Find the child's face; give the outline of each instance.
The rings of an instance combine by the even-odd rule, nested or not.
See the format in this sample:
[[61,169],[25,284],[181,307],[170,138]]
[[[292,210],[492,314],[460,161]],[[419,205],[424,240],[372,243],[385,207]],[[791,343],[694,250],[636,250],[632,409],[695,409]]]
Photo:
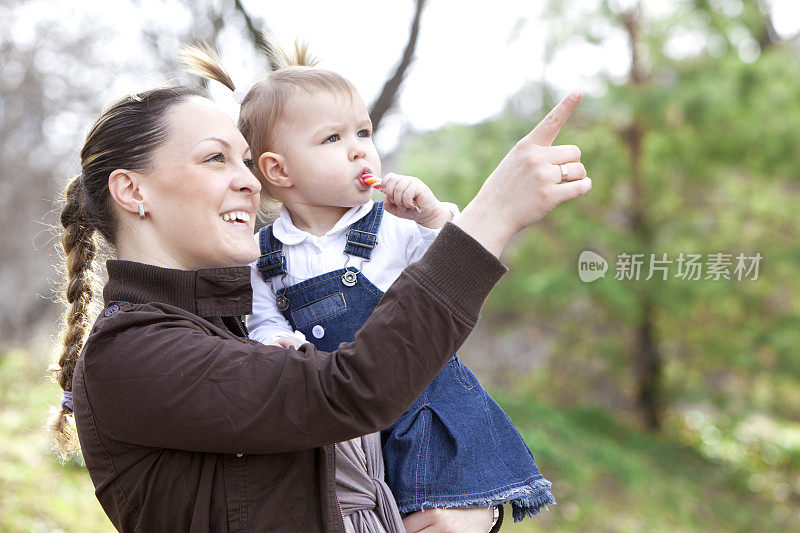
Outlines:
[[359,95],[320,90],[313,93],[300,92],[292,98],[286,110],[287,122],[280,137],[279,144],[285,171],[293,185],[294,200],[310,205],[319,206],[351,207],[363,204],[371,197],[371,189],[360,181],[360,177],[364,169],[369,169],[376,177],[381,175],[381,162],[372,140],[372,124],[366,107]]

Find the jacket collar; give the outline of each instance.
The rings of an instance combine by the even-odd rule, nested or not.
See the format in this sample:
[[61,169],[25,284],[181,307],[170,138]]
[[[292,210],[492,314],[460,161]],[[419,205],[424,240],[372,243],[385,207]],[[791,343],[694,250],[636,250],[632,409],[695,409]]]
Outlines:
[[108,260],[106,264],[108,273],[108,281],[103,292],[106,307],[111,301],[124,301],[136,304],[153,303],[164,303],[178,307],[202,317],[242,316],[252,313],[252,289],[250,283],[250,266],[207,269],[195,271],[187,271],[167,268],[124,260]]

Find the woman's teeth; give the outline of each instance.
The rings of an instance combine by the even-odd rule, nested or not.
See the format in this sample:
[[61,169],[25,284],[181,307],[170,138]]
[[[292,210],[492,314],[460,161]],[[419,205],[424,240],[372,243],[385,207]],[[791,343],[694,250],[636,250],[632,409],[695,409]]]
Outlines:
[[250,214],[246,212],[228,212],[220,215],[223,221],[230,222],[238,222],[249,223],[250,219]]

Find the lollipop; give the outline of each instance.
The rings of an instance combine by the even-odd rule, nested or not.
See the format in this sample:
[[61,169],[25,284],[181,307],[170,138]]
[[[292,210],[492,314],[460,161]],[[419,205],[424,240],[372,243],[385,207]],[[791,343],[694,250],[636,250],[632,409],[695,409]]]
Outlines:
[[376,189],[381,189],[381,179],[373,175],[368,169],[364,169],[361,175],[363,182],[367,185]]

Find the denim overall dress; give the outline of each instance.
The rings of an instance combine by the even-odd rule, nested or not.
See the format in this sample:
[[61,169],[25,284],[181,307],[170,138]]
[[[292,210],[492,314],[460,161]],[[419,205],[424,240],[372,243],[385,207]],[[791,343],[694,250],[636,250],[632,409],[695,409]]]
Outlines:
[[[556,504],[550,491],[551,484],[540,473],[530,451],[509,418],[481,386],[472,372],[454,356],[404,415],[381,434],[386,470],[386,481],[395,497],[401,514],[431,508],[455,508],[486,507],[503,503],[511,503],[515,522],[538,513],[546,504]],[[301,331],[321,351],[335,351],[340,343],[353,341],[356,332],[370,316],[383,294],[357,267],[370,260],[383,214],[383,203],[378,201],[368,215],[353,224],[349,230],[343,258],[344,267],[287,287],[283,282],[288,271],[281,243],[274,237],[271,224],[259,231],[260,257],[256,266],[264,279],[273,288],[278,308],[294,329]]]

